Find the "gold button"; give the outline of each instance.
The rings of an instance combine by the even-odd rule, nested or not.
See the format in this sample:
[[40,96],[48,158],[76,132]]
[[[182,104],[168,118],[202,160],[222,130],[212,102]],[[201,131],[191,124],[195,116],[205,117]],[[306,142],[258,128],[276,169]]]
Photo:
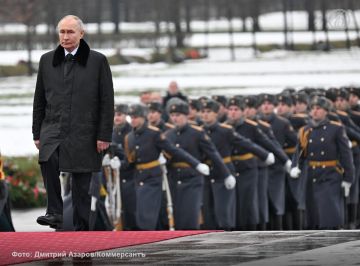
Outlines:
[[180,147],[180,144],[178,143],[174,146],[179,147]]
[[179,185],[183,184],[182,183],[180,180],[176,183]]
[[316,179],[313,179],[313,183],[317,182],[316,181]]
[[325,126],[323,128],[325,131],[327,127]]
[[213,179],[211,179],[211,183],[215,183],[215,180]]
[[321,151],[321,155],[324,155],[326,153],[323,151]]
[[312,143],[312,139],[309,139],[309,142]]
[[135,149],[139,149],[139,148],[138,144],[135,148]]
[[139,185],[142,186],[144,185],[144,182],[140,182]]
[[322,136],[321,141],[322,142],[324,142],[324,138]]
[[325,167],[325,165],[322,165],[323,170]]
[[125,183],[126,183],[126,179],[123,179],[122,182]]
[[314,156],[314,153],[312,152],[311,151],[310,156]]

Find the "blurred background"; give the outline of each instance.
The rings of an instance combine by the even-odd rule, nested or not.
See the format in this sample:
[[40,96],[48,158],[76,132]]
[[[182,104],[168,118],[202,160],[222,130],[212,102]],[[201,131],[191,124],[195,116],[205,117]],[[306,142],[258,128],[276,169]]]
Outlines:
[[[110,62],[113,76],[116,103],[128,103],[139,102],[141,94],[149,92],[160,97],[165,94],[169,83],[174,80],[179,84],[181,91],[190,97],[210,96],[215,94],[232,95],[266,92],[275,93],[289,87],[300,89],[305,87],[360,86],[360,72],[360,2],[352,0],[66,0],[0,0],[0,150],[3,156],[5,175],[11,190],[11,201],[17,209],[14,221],[15,226],[30,215],[23,209],[44,206],[44,191],[37,163],[37,151],[33,143],[31,131],[32,115],[32,103],[38,63],[41,55],[58,46],[57,23],[66,14],[78,15],[84,22],[86,30],[85,39],[92,48],[105,54]],[[30,229],[19,225],[18,230]],[[25,220],[22,225],[35,222]]]

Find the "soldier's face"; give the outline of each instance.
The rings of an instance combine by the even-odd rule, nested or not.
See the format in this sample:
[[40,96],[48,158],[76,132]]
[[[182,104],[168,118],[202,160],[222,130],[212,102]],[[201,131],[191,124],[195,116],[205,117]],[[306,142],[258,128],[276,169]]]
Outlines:
[[149,111],[149,112],[147,116],[148,121],[152,124],[158,124],[156,123],[160,122],[161,118],[161,113],[160,113],[156,111],[153,110]]
[[307,105],[304,103],[300,102],[296,102],[295,107],[295,112],[298,113],[306,113],[307,109]]
[[313,120],[317,121],[321,121],[325,119],[327,115],[327,111],[320,107],[321,106],[314,105],[311,110],[310,114]]
[[359,97],[354,94],[351,93],[349,97],[349,102],[350,106],[355,106],[357,105],[359,101]]
[[262,113],[266,115],[273,113],[274,109],[274,105],[270,102],[268,101],[264,101],[261,106],[260,108]]
[[279,115],[283,115],[289,113],[291,110],[290,106],[287,105],[281,102],[277,105],[277,112]]
[[131,126],[134,128],[139,128],[144,124],[145,120],[145,118],[138,116],[131,116]]
[[114,120],[114,125],[116,126],[124,124],[126,121],[126,115],[122,113],[116,112],[115,111]]
[[257,113],[257,109],[255,108],[246,107],[244,110],[244,114],[246,118],[251,118],[255,117]]
[[217,120],[217,113],[214,112],[209,109],[203,109],[201,112],[201,119],[202,119],[204,123],[208,124],[212,124],[216,122]]
[[186,125],[186,124],[188,120],[187,115],[180,113],[178,113],[174,112],[170,114],[170,118],[173,124],[177,127],[181,127],[185,125]]
[[237,106],[233,105],[231,105],[228,109],[228,118],[230,121],[234,121],[238,120],[242,118],[243,114],[242,110]]
[[80,29],[80,27],[78,23],[74,18],[69,17],[60,21],[58,25],[60,45],[65,49],[70,52],[72,51],[79,46],[80,40],[81,39],[82,39],[84,35],[84,31]]
[[344,111],[348,109],[349,105],[348,106],[348,101],[345,99],[341,97],[337,97],[335,103],[335,107],[336,109]]
[[190,107],[189,108],[189,116],[188,114],[189,119],[195,119],[197,117],[198,113],[197,109]]

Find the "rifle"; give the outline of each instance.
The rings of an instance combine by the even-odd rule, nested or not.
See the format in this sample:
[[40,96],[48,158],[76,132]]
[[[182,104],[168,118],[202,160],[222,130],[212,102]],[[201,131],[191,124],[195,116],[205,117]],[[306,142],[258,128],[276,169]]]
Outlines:
[[111,165],[110,167],[111,162],[109,154],[105,154],[104,159],[103,157],[102,165],[104,170],[105,178],[106,176],[107,190],[108,194],[106,197],[105,203],[108,214],[111,221],[114,221],[115,215],[115,196],[113,192],[113,188],[112,181],[113,177],[112,176],[112,172]]
[[163,174],[163,185],[165,189],[166,193],[167,205],[167,212],[169,225],[169,229],[170,231],[174,231],[175,229],[175,225],[173,211],[173,206],[171,194],[168,179],[167,174],[167,170],[165,164],[161,164],[160,166]]
[[116,155],[115,157],[111,159],[111,167],[113,171],[114,175],[113,176],[115,179],[115,184],[114,193],[112,194],[116,194],[116,199],[115,205],[115,209],[116,207],[114,224],[116,232],[117,231],[119,231],[123,229],[121,213],[122,207],[121,195],[120,180],[120,173],[119,169],[121,164],[119,159]]

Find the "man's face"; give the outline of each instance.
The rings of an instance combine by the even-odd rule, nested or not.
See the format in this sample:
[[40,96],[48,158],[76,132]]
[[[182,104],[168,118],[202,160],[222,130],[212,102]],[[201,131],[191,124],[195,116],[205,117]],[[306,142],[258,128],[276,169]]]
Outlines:
[[261,104],[260,108],[261,112],[266,115],[272,114],[274,110],[274,105],[269,101],[265,101]]
[[349,102],[350,106],[355,106],[357,105],[359,101],[359,97],[356,95],[352,93],[350,93],[349,98]]
[[152,125],[156,125],[160,122],[161,118],[161,113],[157,111],[151,110],[148,113],[147,118],[150,124]]
[[212,124],[216,122],[217,120],[217,113],[216,113],[213,111],[209,109],[206,108],[201,110],[201,119],[202,119],[204,123],[208,124]]
[[186,124],[188,120],[187,115],[181,113],[173,112],[174,113],[170,113],[170,118],[173,124],[177,127],[181,127],[185,125],[186,125]]
[[170,94],[170,95],[174,95],[178,93],[179,89],[178,88],[178,84],[174,81],[173,81],[169,84],[168,91]]
[[298,113],[306,113],[307,111],[307,104],[306,104],[302,102],[296,102],[295,107],[295,112]]
[[284,115],[290,113],[291,109],[290,106],[289,106],[282,102],[279,102],[278,106],[277,104],[277,114],[280,115]]
[[246,107],[244,110],[244,114],[246,118],[250,118],[250,119],[255,117],[257,113],[257,109],[252,107]]
[[117,126],[124,124],[126,121],[126,115],[122,113],[118,112],[115,112],[114,119],[114,125]]
[[191,120],[195,120],[198,114],[198,113],[197,109],[193,108],[194,107],[189,106],[189,113],[188,118]]
[[243,113],[241,109],[241,108],[237,107],[239,106],[232,105],[230,107],[229,105],[228,112],[228,119],[231,121],[236,121],[242,118]]
[[321,106],[314,105],[311,110],[310,114],[313,120],[317,121],[321,121],[325,119],[327,115],[327,111],[320,107]]
[[335,103],[335,107],[337,110],[346,111],[348,109],[349,105],[347,100],[341,97],[337,97]]
[[145,118],[138,116],[131,116],[131,126],[134,128],[139,128],[144,124],[145,120]]
[[82,39],[84,35],[84,31],[80,29],[80,27],[78,23],[74,18],[68,17],[62,20],[61,20],[58,26],[59,33],[59,37],[60,45],[69,52],[73,51],[75,48],[79,46],[80,40],[81,39]]

